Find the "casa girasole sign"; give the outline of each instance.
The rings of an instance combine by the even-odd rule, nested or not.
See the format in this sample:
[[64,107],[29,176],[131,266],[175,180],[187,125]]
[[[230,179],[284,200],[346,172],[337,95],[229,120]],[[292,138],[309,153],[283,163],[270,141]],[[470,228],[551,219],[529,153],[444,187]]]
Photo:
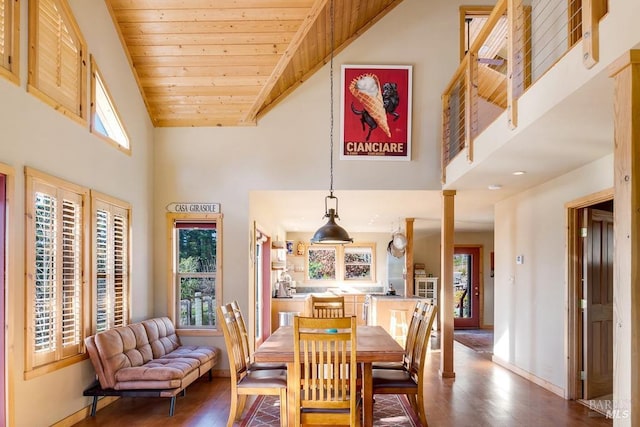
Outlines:
[[173,213],[220,213],[220,203],[198,203],[189,202],[185,203],[171,203],[166,206],[166,211]]

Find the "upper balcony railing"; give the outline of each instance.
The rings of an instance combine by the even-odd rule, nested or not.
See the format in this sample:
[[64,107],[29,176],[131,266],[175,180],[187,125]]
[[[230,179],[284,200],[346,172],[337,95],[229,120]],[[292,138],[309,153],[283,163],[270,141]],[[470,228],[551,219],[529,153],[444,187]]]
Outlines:
[[522,0],[499,0],[482,27],[469,42],[470,46],[442,96],[443,110],[442,182],[446,183],[446,166],[466,148],[467,160],[473,163],[473,141],[481,132],[506,110],[509,124],[513,129],[517,126],[517,101],[521,95],[572,48],[582,40],[583,50],[583,64],[589,69],[598,62],[598,24],[608,9],[607,0],[541,0],[530,6]]

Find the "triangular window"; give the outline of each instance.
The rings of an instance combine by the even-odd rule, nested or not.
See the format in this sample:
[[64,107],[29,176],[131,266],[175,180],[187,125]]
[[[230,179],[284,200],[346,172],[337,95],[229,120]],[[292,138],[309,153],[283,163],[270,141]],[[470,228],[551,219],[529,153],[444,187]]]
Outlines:
[[91,61],[91,132],[116,143],[120,147],[127,151],[131,150],[128,136],[123,126],[115,107],[109,92],[105,84],[104,80],[92,56]]

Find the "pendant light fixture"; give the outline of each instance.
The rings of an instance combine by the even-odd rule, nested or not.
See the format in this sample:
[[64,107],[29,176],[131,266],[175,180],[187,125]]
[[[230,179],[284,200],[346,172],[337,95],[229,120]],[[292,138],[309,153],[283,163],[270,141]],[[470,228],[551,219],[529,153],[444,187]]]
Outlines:
[[334,0],[330,0],[330,103],[330,187],[329,196],[325,196],[325,213],[324,218],[328,218],[328,222],[317,230],[311,240],[312,244],[341,244],[352,243],[353,239],[349,235],[345,229],[336,224],[335,220],[339,219],[338,212],[338,199],[333,194],[333,152],[334,104],[334,80],[333,76],[334,72],[333,68],[334,50]]

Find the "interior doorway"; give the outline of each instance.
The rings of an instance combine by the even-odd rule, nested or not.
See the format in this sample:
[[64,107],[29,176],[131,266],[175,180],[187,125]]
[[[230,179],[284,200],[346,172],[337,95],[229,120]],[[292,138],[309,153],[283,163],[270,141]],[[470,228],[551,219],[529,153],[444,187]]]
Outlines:
[[454,268],[453,277],[454,309],[454,329],[466,329],[479,328],[480,324],[480,312],[481,276],[480,272],[481,260],[481,248],[477,246],[456,246],[454,248],[454,258],[453,262]]
[[606,402],[612,400],[613,382],[613,220],[614,205],[612,190],[579,201],[577,205],[569,206],[569,332],[569,397],[583,402],[596,410],[607,407]]

